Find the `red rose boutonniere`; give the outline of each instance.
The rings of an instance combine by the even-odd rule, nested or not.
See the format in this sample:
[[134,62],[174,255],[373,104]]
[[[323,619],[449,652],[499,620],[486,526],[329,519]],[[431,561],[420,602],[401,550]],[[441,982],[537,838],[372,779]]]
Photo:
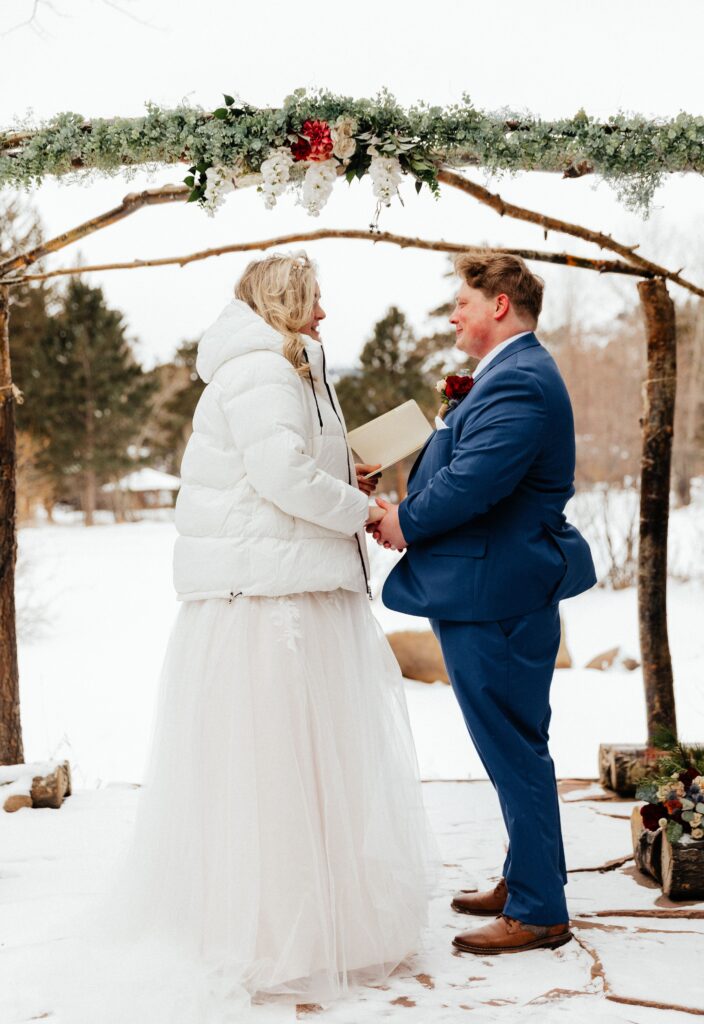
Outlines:
[[436,384],[436,390],[441,394],[443,406],[448,406],[444,411],[445,413],[457,406],[469,393],[474,385],[474,380],[469,370],[463,370],[456,374],[450,374],[440,380]]

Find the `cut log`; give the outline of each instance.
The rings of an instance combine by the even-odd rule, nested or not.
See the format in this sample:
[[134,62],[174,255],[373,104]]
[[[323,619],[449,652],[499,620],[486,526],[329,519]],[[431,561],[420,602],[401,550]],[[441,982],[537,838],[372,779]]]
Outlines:
[[391,633],[386,637],[397,659],[403,676],[410,679],[428,683],[439,681],[448,683],[449,679],[439,643],[432,631],[404,631]]
[[58,763],[51,761],[0,767],[0,800],[5,811],[13,812],[24,807],[41,807],[60,808],[65,797],[71,793],[71,774],[69,761]]
[[32,807],[32,799],[30,795],[16,793],[7,797],[3,805],[4,810],[11,813],[16,811],[25,807]]
[[70,769],[69,762],[65,761],[48,775],[35,777],[32,784],[31,795],[31,802],[34,807],[46,807],[59,808],[65,796],[70,794]]
[[663,831],[652,832],[644,827],[639,806],[632,810],[631,821],[631,828],[635,863],[638,869],[649,875],[662,884],[661,852],[663,845]]
[[612,744],[601,744],[599,748],[599,780],[603,786],[624,797],[633,797],[640,782],[654,765],[658,757],[662,755],[662,751],[642,745]]
[[695,840],[685,844],[679,842],[672,844],[664,837],[661,846],[661,869],[663,894],[673,899],[704,899],[704,840]]

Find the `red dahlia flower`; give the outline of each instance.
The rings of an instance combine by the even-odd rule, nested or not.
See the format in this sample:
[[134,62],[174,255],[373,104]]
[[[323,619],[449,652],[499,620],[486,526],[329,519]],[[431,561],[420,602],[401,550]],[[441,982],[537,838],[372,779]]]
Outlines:
[[327,122],[318,120],[314,121],[307,120],[304,123],[298,140],[290,146],[294,160],[299,161],[324,162],[332,156],[333,143],[329,126]]

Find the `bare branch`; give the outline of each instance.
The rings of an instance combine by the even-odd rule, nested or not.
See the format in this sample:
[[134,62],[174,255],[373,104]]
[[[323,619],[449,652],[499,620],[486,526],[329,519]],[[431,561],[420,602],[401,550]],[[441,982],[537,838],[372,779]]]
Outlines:
[[[175,265],[182,266],[213,257],[227,254],[252,251],[260,251],[295,243],[310,242],[333,239],[349,239],[391,244],[399,247],[449,253],[461,253],[474,250],[484,251],[487,247],[410,237],[384,232],[373,233],[368,231],[351,229],[322,229],[311,232],[294,233],[256,241],[237,243],[204,250],[187,255],[61,268],[39,274],[23,274],[12,277],[2,277],[3,265],[0,265],[0,282],[7,284],[44,280],[55,277],[113,270],[142,269],[148,267]],[[622,262],[613,260],[595,260],[564,253],[555,253],[524,249],[502,248],[491,251],[520,256],[527,260],[577,267],[603,273],[614,273],[643,277],[643,272]]]
[[633,265],[649,272],[647,276],[666,278],[699,296],[704,298],[704,289],[682,278],[679,272],[673,272],[635,253],[638,246],[627,246],[618,242],[608,235],[504,201],[499,194],[492,193],[482,186],[455,172],[442,168],[438,174],[438,181],[471,195],[479,201],[495,210],[501,216],[507,216],[532,223],[542,227],[545,233],[553,231],[571,235],[593,243],[604,249],[617,253]]

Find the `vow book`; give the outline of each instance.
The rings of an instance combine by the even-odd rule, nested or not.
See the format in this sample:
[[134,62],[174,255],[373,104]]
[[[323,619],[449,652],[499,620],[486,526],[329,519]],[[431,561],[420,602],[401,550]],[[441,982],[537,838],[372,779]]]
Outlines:
[[[433,429],[415,400],[410,400],[348,433],[349,445],[366,464],[381,464],[380,472],[422,448],[432,433]],[[367,478],[376,474],[367,474]]]

